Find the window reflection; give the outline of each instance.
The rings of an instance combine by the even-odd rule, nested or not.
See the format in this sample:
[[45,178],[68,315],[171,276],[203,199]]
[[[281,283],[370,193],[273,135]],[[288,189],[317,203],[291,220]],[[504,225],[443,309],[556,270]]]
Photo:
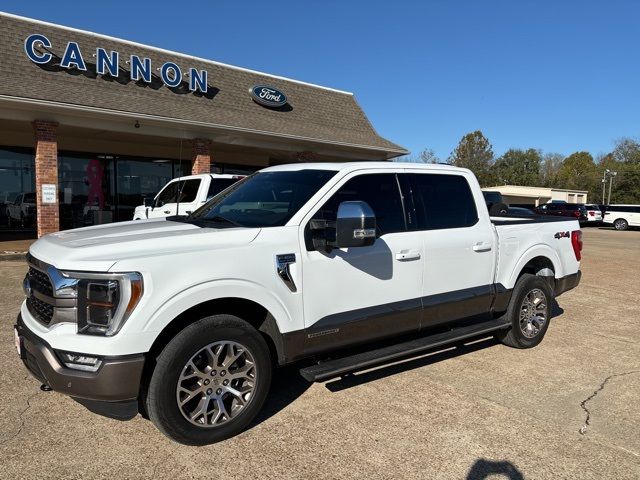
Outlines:
[[0,231],[35,231],[36,223],[35,178],[35,167],[33,151],[29,149],[13,148],[0,148]]
[[114,203],[113,190],[114,168],[114,158],[110,156],[85,154],[61,153],[58,159],[59,198],[60,226],[61,230],[102,224],[114,221]]
[[132,220],[135,207],[142,204],[145,197],[154,197],[173,177],[173,161],[164,159],[137,159],[122,157],[118,157],[116,166],[118,178],[117,187],[117,221]]

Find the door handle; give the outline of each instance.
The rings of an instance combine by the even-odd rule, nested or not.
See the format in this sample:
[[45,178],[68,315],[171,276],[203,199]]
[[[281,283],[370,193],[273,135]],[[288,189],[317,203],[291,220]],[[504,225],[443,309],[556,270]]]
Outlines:
[[169,214],[172,212],[170,210],[166,210],[162,213]]
[[416,260],[421,258],[421,256],[420,252],[416,251],[403,250],[395,254],[395,259],[399,261],[405,261]]
[[478,242],[472,247],[474,252],[482,252],[491,251],[492,247],[491,244],[486,243],[482,242]]

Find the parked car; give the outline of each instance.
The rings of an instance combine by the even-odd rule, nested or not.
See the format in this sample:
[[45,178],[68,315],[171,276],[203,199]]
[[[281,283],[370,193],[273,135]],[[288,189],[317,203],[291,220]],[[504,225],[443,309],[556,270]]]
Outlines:
[[640,205],[620,204],[615,205],[608,205],[604,215],[603,224],[612,224],[616,230],[626,230],[630,227],[635,227],[640,226]]
[[8,225],[9,227],[18,226],[21,228],[29,227],[35,225],[36,219],[36,194],[33,192],[29,193],[22,193],[18,194],[14,201],[6,206],[6,210]]
[[601,224],[603,217],[602,211],[600,209],[599,205],[595,204],[586,204],[585,207],[587,211],[587,224]]
[[501,193],[496,191],[482,191],[483,195],[487,207],[491,216],[498,216],[503,215],[508,213],[508,205],[504,201]]
[[135,208],[133,220],[166,217],[177,215],[188,215],[204,204],[216,195],[244,177],[243,175],[217,174],[201,174],[180,177],[172,180],[152,199],[145,199],[145,204]]
[[540,215],[550,215],[575,218],[582,224],[586,223],[588,216],[586,208],[583,204],[579,204],[552,202],[536,207],[535,212]]
[[143,412],[166,435],[183,444],[202,445],[228,438],[244,429],[260,411],[269,390],[273,367],[308,359],[299,371],[307,381],[321,381],[454,342],[490,335],[515,348],[531,348],[542,342],[553,312],[554,297],[579,285],[582,238],[577,219],[558,217],[490,218],[477,180],[469,170],[446,165],[421,165],[386,162],[284,164],[266,168],[219,194],[191,216],[95,226],[46,235],[30,246],[24,289],[27,296],[17,321],[14,342],[27,369],[49,389],[69,395],[95,412],[125,420]]
[[535,212],[530,209],[522,207],[515,207],[509,206],[507,210],[507,214],[512,215],[526,216],[530,216],[535,215]]
[[599,204],[596,206],[598,206],[602,214],[603,218],[607,208],[607,205],[605,204]]

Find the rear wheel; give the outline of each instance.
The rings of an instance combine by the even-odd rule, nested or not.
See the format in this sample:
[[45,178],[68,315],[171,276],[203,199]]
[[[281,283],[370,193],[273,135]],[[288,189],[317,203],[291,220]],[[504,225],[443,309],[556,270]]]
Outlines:
[[271,378],[271,361],[268,347],[259,332],[240,318],[229,315],[215,315],[200,320],[184,329],[166,346],[158,357],[156,366],[150,380],[146,396],[146,409],[150,418],[158,429],[177,442],[190,445],[205,445],[228,438],[242,431],[256,416],[263,404],[269,389]]
[[539,276],[524,273],[516,282],[509,305],[504,317],[511,322],[511,328],[497,335],[500,340],[505,344],[515,348],[532,348],[541,342],[548,328],[551,315],[551,308],[553,297],[553,292],[548,282]]
[[628,222],[624,219],[616,219],[613,224],[615,229],[621,231],[627,230],[628,228]]

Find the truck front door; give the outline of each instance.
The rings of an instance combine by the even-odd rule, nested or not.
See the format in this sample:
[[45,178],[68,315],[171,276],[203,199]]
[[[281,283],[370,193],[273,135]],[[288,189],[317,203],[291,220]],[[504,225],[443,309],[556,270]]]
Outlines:
[[[301,224],[303,293],[305,329],[304,338],[306,354],[417,330],[420,325],[423,258],[423,248],[419,236],[407,230],[402,198],[396,173],[381,173],[351,174],[340,182]],[[377,216],[377,238],[372,246],[353,248],[335,248],[328,252],[315,249],[311,239],[310,220],[335,221],[339,203],[350,200],[366,201]]]

